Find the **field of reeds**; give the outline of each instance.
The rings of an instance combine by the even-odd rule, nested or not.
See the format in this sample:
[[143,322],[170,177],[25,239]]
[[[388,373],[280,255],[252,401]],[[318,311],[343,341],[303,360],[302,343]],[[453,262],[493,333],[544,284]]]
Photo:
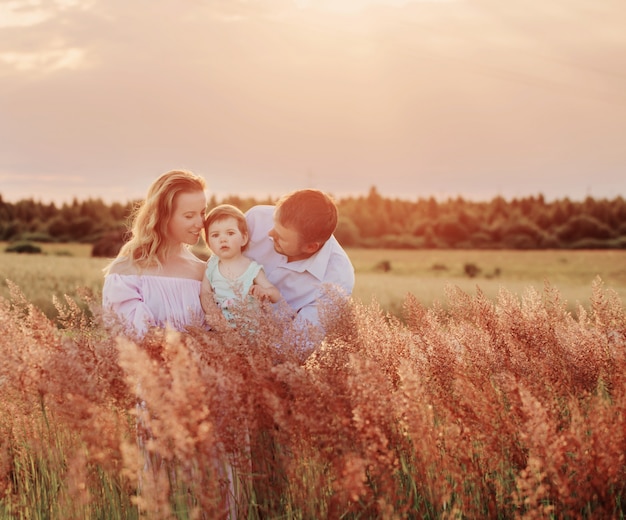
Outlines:
[[[156,329],[140,342],[130,341],[103,327],[98,293],[105,261],[64,254],[33,257],[0,257],[3,278],[10,278],[0,300],[0,518],[182,518],[302,518],[623,518],[626,477],[626,322],[623,304],[624,252],[559,252],[555,262],[526,255],[490,257],[484,252],[415,252],[351,251],[357,272],[356,296],[348,301],[330,292],[322,310],[329,334],[312,353],[304,348],[301,336],[287,321],[263,308],[247,316],[245,326],[207,331],[195,328],[185,335]],[[59,276],[62,265],[71,265],[63,279],[45,289],[56,310],[52,318],[26,292]],[[384,304],[380,304],[397,278],[403,290]],[[428,280],[440,284],[431,297],[422,298]],[[587,291],[563,297],[571,286]],[[469,277],[467,263],[479,268]]]

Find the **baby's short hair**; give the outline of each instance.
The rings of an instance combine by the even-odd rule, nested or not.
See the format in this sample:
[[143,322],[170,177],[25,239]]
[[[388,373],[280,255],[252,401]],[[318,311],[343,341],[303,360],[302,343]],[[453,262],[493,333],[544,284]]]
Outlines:
[[[230,204],[220,204],[214,208],[207,214],[204,225],[205,232],[208,241],[209,231],[210,224],[229,218],[234,218],[237,222],[238,228],[242,235],[249,237],[248,228],[245,214],[238,208]],[[242,249],[243,250],[247,247],[247,241]]]

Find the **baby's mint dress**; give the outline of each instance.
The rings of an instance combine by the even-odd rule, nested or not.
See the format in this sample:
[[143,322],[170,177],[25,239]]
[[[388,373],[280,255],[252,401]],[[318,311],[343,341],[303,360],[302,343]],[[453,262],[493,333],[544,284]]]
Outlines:
[[213,254],[208,260],[205,275],[213,288],[215,301],[221,309],[224,315],[228,320],[232,320],[233,316],[231,310],[236,302],[246,298],[253,298],[248,296],[249,291],[252,286],[255,279],[262,267],[259,263],[252,261],[244,273],[236,279],[231,280],[222,275],[218,267],[220,258]]

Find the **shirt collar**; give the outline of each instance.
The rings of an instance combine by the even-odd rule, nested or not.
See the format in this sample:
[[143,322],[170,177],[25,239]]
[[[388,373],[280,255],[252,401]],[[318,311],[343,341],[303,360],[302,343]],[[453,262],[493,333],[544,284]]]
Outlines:
[[307,271],[319,280],[322,281],[326,272],[329,262],[331,253],[333,236],[316,252],[316,253],[306,259],[290,262],[285,262],[284,266],[288,267],[291,271],[302,272]]

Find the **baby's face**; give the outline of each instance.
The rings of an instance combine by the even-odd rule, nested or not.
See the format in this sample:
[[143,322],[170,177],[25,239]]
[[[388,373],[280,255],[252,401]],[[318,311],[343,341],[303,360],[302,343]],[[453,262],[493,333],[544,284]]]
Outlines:
[[240,231],[237,220],[233,217],[228,217],[211,223],[208,228],[208,245],[212,252],[222,258],[231,258],[238,255],[247,242],[248,237]]

